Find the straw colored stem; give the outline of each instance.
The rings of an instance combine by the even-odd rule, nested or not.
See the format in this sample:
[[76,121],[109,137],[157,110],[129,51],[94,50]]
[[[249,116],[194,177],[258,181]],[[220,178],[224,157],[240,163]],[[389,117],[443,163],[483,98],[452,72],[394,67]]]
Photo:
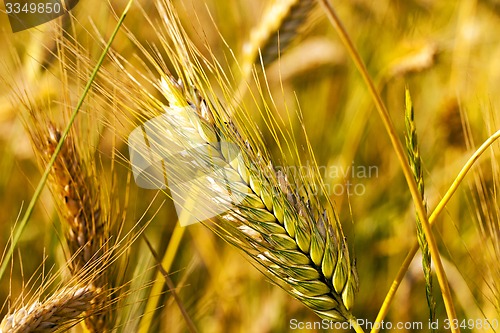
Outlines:
[[[141,320],[141,324],[139,329],[139,333],[147,333],[151,325],[155,313],[157,309],[164,283],[164,278],[162,278],[163,274],[159,271],[157,273],[146,304],[144,315]],[[159,263],[164,270],[168,272],[170,269],[179,248],[185,229],[176,223],[175,227],[168,245],[167,249],[161,262]]]
[[144,235],[143,237],[153,256],[157,262],[159,272],[161,273],[169,290],[178,306],[184,319],[185,319],[188,330],[192,333],[196,333],[197,330],[192,320],[186,310],[183,304],[176,291],[176,288],[167,271],[163,266],[158,255],[149,241]]
[[364,333],[364,331],[360,325],[358,323],[356,319],[354,317],[349,320],[350,325],[354,330],[357,333]]

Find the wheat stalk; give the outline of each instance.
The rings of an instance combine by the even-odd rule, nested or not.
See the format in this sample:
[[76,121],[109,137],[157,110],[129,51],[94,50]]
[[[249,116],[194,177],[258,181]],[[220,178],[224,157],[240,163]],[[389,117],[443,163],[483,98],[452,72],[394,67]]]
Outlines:
[[[351,57],[362,76],[371,94],[390,139],[401,166],[407,182],[416,208],[417,214],[422,223],[423,230],[427,238],[430,252],[435,264],[437,279],[440,285],[447,314],[450,321],[456,321],[457,316],[452,299],[451,293],[444,269],[440,257],[439,251],[431,229],[429,220],[426,215],[425,209],[422,204],[421,197],[410,167],[406,159],[403,146],[398,138],[393,124],[387,109],[375,87],[373,81],[368,73],[365,65],[343,25],[332,6],[328,0],[320,0],[323,7],[328,18],[339,34],[339,36],[349,52]],[[378,331],[380,327],[378,320],[373,330]],[[452,333],[461,331],[452,326]]]
[[60,332],[73,326],[80,321],[92,311],[95,307],[94,303],[96,299],[102,291],[90,284],[85,286],[65,287],[53,294],[44,301],[36,301],[15,310],[3,318],[0,324],[0,333],[24,333],[33,332],[46,333],[59,331]]

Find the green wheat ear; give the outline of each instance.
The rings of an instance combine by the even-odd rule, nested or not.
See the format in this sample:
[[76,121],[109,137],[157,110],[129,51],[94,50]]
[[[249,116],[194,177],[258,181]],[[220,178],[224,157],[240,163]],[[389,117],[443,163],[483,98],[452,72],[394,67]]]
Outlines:
[[[228,108],[234,88],[227,80],[231,73],[224,73],[215,58],[204,58],[184,30],[170,1],[160,0],[157,4],[164,25],[154,27],[164,43],[162,51],[166,53],[175,73],[169,73],[154,60],[160,56],[160,52],[153,54],[137,43],[157,72],[148,77],[150,85],[156,88],[157,92],[149,91],[131,71],[126,73],[134,87],[129,84],[120,94],[126,97],[127,109],[133,110],[136,123],[161,115],[161,119],[150,129],[154,136],[177,144],[194,165],[206,165],[208,161],[218,167],[210,176],[209,185],[197,187],[204,192],[203,200],[197,201],[195,208],[210,208],[219,205],[226,205],[225,213],[217,213],[217,220],[205,223],[226,241],[247,254],[266,276],[321,317],[328,320],[355,322],[352,310],[358,286],[358,279],[355,261],[349,253],[347,241],[331,203],[320,203],[317,189],[324,195],[324,188],[316,169],[311,177],[302,170],[295,174],[285,166],[280,169],[267,152],[260,130],[256,125],[249,106],[240,105],[234,110]],[[299,151],[292,138],[286,137],[282,142],[276,137],[276,144],[299,159]],[[253,107],[270,119],[275,119],[270,106],[256,102]],[[183,168],[176,168],[175,173],[166,175],[169,183],[181,183]],[[155,160],[160,160],[169,154],[167,145],[155,144],[158,149],[165,149]],[[204,146],[204,152],[193,148],[193,143]],[[279,126],[275,121],[267,127],[271,131]],[[116,58],[123,70],[126,60]],[[161,93],[168,104],[155,96]],[[116,82],[117,89],[125,85]],[[228,187],[233,197],[228,199]],[[160,168],[155,174],[164,174]],[[283,154],[283,160],[291,159]],[[232,200],[235,196],[242,200]]]
[[[162,91],[171,106],[190,105],[196,110],[196,115],[182,115],[180,109],[176,109],[175,115],[166,107],[166,115],[175,119],[175,131],[161,127],[155,128],[155,132],[163,135],[173,142],[205,142],[210,137],[210,158],[223,169],[211,175],[213,185],[207,192],[209,202],[225,202],[228,179],[230,188],[244,195],[242,202],[232,203],[229,212],[219,215],[218,222],[208,224],[214,231],[230,243],[242,250],[261,265],[271,279],[323,318],[334,321],[353,321],[351,312],[358,287],[358,281],[355,264],[349,254],[347,243],[340,224],[332,210],[319,204],[312,190],[312,180],[302,175],[292,175],[276,169],[264,148],[259,146],[256,141],[239,130],[239,125],[225,115],[223,110],[199,96],[193,96],[176,81],[170,78],[161,81]],[[201,164],[207,157],[194,151],[191,158]],[[184,109],[188,114],[192,108]]]
[[[414,110],[409,90],[407,87],[405,93],[405,113],[406,135],[406,145],[409,162],[425,208],[428,209],[424,198],[424,182],[421,157],[420,156],[416,129],[416,125],[414,121]],[[433,295],[433,280],[431,268],[431,256],[427,240],[423,231],[421,222],[418,216],[416,216],[417,238],[422,254],[422,266],[426,283],[426,296],[430,314],[430,321],[434,323],[436,316],[435,318],[436,304]]]

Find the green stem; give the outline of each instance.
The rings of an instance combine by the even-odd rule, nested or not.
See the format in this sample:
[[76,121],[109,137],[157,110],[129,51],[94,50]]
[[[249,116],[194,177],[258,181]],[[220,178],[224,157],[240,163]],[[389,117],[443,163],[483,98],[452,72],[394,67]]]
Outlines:
[[9,263],[9,259],[12,255],[17,244],[24,230],[45,185],[52,167],[76,118],[90,89],[92,84],[95,79],[100,68],[110,48],[112,43],[116,36],[134,0],[129,0],[108,42],[95,67],[85,87],[82,95],[79,100],[75,109],[72,114],[66,127],[62,133],[61,137],[47,166],[38,184],[33,196],[21,221],[16,229],[12,238],[11,244],[8,250],[0,268],[0,279],[2,278]]
[[[405,153],[389,114],[384,104],[371,79],[366,67],[349,36],[345,28],[332,7],[328,0],[320,0],[330,21],[337,31],[340,38],[346,47],[350,55],[367,86],[370,93],[375,103],[376,108],[388,134],[403,171],[405,177],[419,217],[422,223],[423,230],[427,239],[432,259],[435,264],[436,275],[440,286],[442,295],[448,318],[451,322],[457,319],[457,318],[448,282],[440,256],[436,241],[432,232],[423,203]],[[460,332],[460,330],[452,328],[452,332]]]

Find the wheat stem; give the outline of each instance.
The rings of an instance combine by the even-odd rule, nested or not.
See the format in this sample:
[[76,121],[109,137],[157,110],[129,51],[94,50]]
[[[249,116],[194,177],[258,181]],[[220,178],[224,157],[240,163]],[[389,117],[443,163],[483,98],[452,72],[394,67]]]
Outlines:
[[[337,31],[342,41],[346,47],[357,68],[366,84],[373,99],[380,117],[388,134],[403,171],[405,177],[416,208],[417,213],[422,222],[423,229],[428,241],[432,258],[435,263],[436,273],[441,290],[448,318],[452,322],[457,319],[456,314],[451,295],[451,293],[439,252],[436,241],[432,232],[416,183],[404,152],[403,146],[399,139],[395,128],[390,117],[389,113],[384,104],[372,81],[364,63],[356,49],[347,32],[328,0],[320,0],[330,21]],[[452,332],[460,332],[460,329],[452,327]]]
[[[485,141],[474,153],[468,160],[452,183],[451,185],[432,213],[429,218],[429,222],[431,226],[434,224],[438,216],[442,212],[449,201],[456,191],[468,172],[479,158],[494,142],[500,138],[500,130],[498,130]],[[374,324],[379,324],[383,321],[387,314],[390,306],[397,290],[403,279],[413,259],[419,248],[419,243],[415,240],[404,261],[401,265],[399,270],[391,285],[381,306]],[[374,328],[370,333],[375,333],[379,332],[380,328]]]
[[[140,327],[138,333],[147,333],[151,325],[155,313],[157,309],[164,283],[162,279],[163,274],[159,271],[156,276],[147,301],[143,317],[141,319]],[[159,263],[166,272],[170,271],[173,262],[180,245],[185,229],[183,226],[182,228],[178,222],[176,224],[163,258],[161,262]]]
[[498,130],[488,138],[474,153],[468,160],[459,173],[451,185],[430,216],[428,220],[434,222],[437,217],[444,209],[446,205],[454,194],[470,169],[471,169],[474,164],[481,156],[494,142],[500,138],[500,130]]
[[188,330],[192,333],[196,333],[197,330],[192,320],[186,310],[181,300],[178,295],[174,284],[169,275],[167,270],[163,266],[158,255],[149,241],[146,236],[142,236],[157,263],[159,272],[163,277],[168,288],[180,310],[183,317],[185,319]]
[[356,319],[356,318],[352,317],[354,318],[349,319],[350,326],[354,329],[356,333],[365,333],[361,326],[358,323]]

